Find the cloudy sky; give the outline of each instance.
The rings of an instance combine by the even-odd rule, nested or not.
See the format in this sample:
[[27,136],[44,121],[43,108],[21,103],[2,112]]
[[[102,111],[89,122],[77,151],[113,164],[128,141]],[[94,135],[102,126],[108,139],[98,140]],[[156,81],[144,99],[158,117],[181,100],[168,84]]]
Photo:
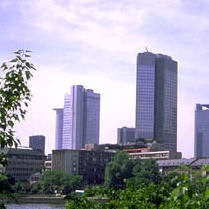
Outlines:
[[0,63],[13,57],[12,52],[18,49],[28,49],[32,51],[32,61],[37,68],[30,86],[33,94],[33,98],[25,121],[16,126],[17,134],[21,139],[22,145],[28,145],[28,135],[42,134],[46,136],[47,143],[46,147],[48,153],[54,146],[55,120],[55,114],[52,109],[56,107],[62,107],[65,93],[70,91],[70,87],[75,84],[82,84],[86,88],[91,88],[101,94],[101,120],[100,143],[116,143],[117,128],[123,126],[134,127],[135,101],[136,59],[137,52],[144,52],[146,46],[150,52],[168,54],[178,62],[178,150],[183,152],[183,157],[192,157],[194,140],[194,111],[196,103],[209,103],[209,80],[209,0],[203,0],[69,0],[0,0]]

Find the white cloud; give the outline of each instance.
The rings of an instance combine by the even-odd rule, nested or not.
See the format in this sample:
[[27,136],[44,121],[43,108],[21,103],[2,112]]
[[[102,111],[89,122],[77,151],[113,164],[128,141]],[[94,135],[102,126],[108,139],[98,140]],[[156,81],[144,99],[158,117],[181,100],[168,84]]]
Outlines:
[[[209,63],[208,58],[209,46],[208,48],[209,16],[209,1],[167,0],[126,0],[116,1],[94,0],[73,0],[69,1],[47,0],[18,1],[17,8],[20,20],[15,29],[24,32],[18,34],[8,22],[6,27],[8,31],[8,44],[16,40],[17,44],[26,39],[29,47],[34,47],[39,55],[35,58],[41,65],[39,70],[36,74],[33,88],[34,96],[34,101],[27,120],[21,129],[24,135],[26,129],[32,133],[32,129],[50,133],[50,142],[53,137],[52,123],[45,118],[52,119],[53,115],[51,111],[52,106],[59,104],[65,91],[75,82],[79,82],[87,87],[91,87],[102,94],[101,132],[102,140],[115,140],[117,127],[124,125],[134,125],[135,97],[134,89],[135,61],[136,54],[147,46],[149,50],[156,53],[160,52],[171,56],[179,62],[179,126],[178,130],[179,148],[185,152],[186,156],[191,156],[193,152],[191,143],[193,134],[192,128],[194,104],[202,101],[207,102],[208,70]],[[5,3],[4,11],[8,9],[12,1],[0,1]],[[45,116],[40,127],[38,112]],[[184,141],[191,145],[189,151],[185,151]],[[28,126],[31,121],[38,126]],[[129,97],[130,92],[130,101],[124,98]],[[112,119],[112,114],[117,116]],[[9,34],[13,34],[11,40]]]

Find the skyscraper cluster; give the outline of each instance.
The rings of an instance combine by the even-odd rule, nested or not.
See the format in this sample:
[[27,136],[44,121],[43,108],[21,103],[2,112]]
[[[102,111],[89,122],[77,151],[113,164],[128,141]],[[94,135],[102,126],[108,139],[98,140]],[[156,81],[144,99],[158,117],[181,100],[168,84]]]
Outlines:
[[99,142],[100,106],[100,94],[94,92],[93,90],[87,89],[80,85],[74,85],[71,89],[71,94],[66,94],[64,100],[64,108],[53,109],[56,111],[56,120],[55,143],[55,149],[78,149],[82,148],[87,144],[98,144]]
[[[177,151],[177,62],[167,55],[157,54],[149,52],[138,53],[137,59],[136,88],[136,107],[135,128],[130,128],[124,127],[118,130],[118,143],[125,144],[147,139],[153,142],[158,142],[164,150]],[[76,149],[83,148],[87,144],[99,144],[99,125],[100,103],[100,95],[93,92],[93,90],[84,89],[81,85],[71,87],[71,94],[66,94],[64,100],[64,108],[53,109],[56,111],[56,142],[55,149]]]

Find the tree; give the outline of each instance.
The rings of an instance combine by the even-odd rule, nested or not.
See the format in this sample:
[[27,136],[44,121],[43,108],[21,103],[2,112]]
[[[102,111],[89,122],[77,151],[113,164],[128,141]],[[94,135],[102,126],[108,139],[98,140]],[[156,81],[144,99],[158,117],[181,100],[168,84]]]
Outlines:
[[128,178],[132,177],[133,161],[129,159],[128,154],[124,152],[117,152],[114,157],[112,161],[107,164],[105,171],[105,185],[110,188],[120,188],[124,187],[125,183],[124,180]]
[[209,181],[208,176],[203,176],[202,173],[207,172],[208,172],[209,168],[204,166],[201,170],[197,171],[190,169],[192,168],[184,167],[184,171],[186,171],[186,172],[181,173],[181,178],[178,183],[176,187],[177,188],[172,188],[172,190],[169,195],[169,196],[166,201],[162,204],[160,208],[164,209],[164,208],[185,209],[205,209],[209,208]]
[[15,183],[14,188],[15,192],[20,193],[29,193],[31,189],[31,184],[29,182],[25,181],[19,181]]
[[[26,110],[28,103],[31,99],[31,93],[28,87],[28,82],[32,77],[32,72],[30,71],[35,70],[34,66],[31,62],[27,61],[30,56],[30,51],[19,50],[15,52],[15,58],[8,62],[4,62],[1,66],[0,79],[0,149],[4,150],[4,148],[9,148],[14,146],[16,147],[20,143],[19,139],[15,139],[15,133],[14,128],[15,122],[20,122],[20,120],[25,118]],[[6,189],[0,191],[0,194],[4,196],[11,197],[11,192],[9,188],[9,182],[5,180],[6,176],[4,177],[1,173],[0,181],[4,180],[3,181],[8,187],[3,187]],[[1,151],[0,154],[0,164],[4,166],[7,164],[7,159],[5,153]],[[5,204],[1,203],[0,208],[5,208]]]
[[[18,139],[16,139],[14,135],[15,133],[13,129],[16,121],[20,122],[20,120],[25,118],[26,110],[28,103],[31,99],[31,93],[28,87],[28,82],[32,77],[32,72],[30,71],[35,70],[34,66],[31,62],[27,61],[30,56],[30,51],[19,50],[15,52],[15,58],[8,62],[4,62],[1,66],[0,89],[0,147],[3,148],[15,146],[16,147],[20,143]],[[0,164],[6,165],[7,159],[3,151],[0,155]]]
[[11,176],[0,173],[0,201],[1,199],[0,204],[0,209],[2,209],[6,208],[4,204],[4,199],[6,200],[8,198],[14,198],[14,194],[13,196],[14,191],[13,186],[15,183],[15,179],[12,177]]
[[132,172],[133,176],[132,181],[133,179],[133,184],[136,186],[140,186],[141,184],[145,184],[147,185],[151,183],[160,183],[161,179],[161,174],[160,174],[158,166],[155,160],[149,159],[145,159],[147,160],[141,160],[140,162],[136,163],[134,167]]
[[53,193],[56,191],[54,190],[63,191],[64,194],[69,193],[74,190],[80,187],[81,185],[82,177],[77,175],[72,175],[65,173],[61,171],[46,171],[42,176],[40,180],[40,184],[41,184],[45,193]]

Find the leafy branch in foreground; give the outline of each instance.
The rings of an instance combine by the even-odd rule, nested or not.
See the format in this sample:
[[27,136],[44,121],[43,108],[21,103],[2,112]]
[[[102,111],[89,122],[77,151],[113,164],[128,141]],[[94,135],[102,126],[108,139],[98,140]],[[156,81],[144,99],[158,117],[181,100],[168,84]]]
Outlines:
[[[27,60],[30,58],[30,51],[19,50],[15,52],[15,58],[8,62],[4,62],[1,66],[0,79],[0,148],[5,149],[3,148],[16,146],[20,143],[19,140],[14,137],[14,133],[15,133],[13,129],[16,122],[20,122],[20,120],[25,118],[26,110],[28,103],[31,99],[31,92],[28,87],[28,82],[32,77],[31,70],[36,70],[33,64]],[[6,159],[5,155],[1,153],[0,156],[0,164],[6,165]]]

